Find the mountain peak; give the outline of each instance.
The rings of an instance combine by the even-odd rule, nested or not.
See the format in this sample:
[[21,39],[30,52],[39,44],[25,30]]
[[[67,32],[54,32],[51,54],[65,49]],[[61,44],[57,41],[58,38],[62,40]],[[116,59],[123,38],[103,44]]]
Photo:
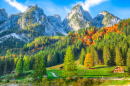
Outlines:
[[100,13],[99,14],[105,15],[109,13],[109,12],[105,10]]
[[77,4],[76,6],[71,9],[74,10],[78,10],[76,9],[80,10],[78,9],[83,10],[82,5],[81,4]]
[[0,11],[5,11],[5,9],[0,9]]
[[34,5],[34,7],[39,7],[36,5],[38,4]]
[[111,26],[118,23],[121,19],[117,17],[105,10],[100,13],[98,14],[100,15],[98,15],[92,20],[93,24],[93,26],[100,28],[104,26],[106,27],[107,26]]

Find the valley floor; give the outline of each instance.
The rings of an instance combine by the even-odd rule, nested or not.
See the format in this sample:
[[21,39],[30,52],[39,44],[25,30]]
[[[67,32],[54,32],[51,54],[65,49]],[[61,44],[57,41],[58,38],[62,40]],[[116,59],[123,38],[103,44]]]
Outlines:
[[[75,77],[79,77],[81,78],[86,77],[90,79],[91,78],[95,79],[99,79],[103,80],[100,85],[127,85],[129,84],[130,86],[130,76],[127,76],[129,75],[125,72],[126,73],[111,73],[111,71],[115,68],[117,67],[115,66],[109,66],[101,65],[95,66],[90,69],[85,69],[85,67],[81,65],[78,65],[77,68],[77,76]],[[30,75],[30,74],[26,76],[22,76],[17,78],[15,78],[15,80],[12,78],[10,77],[15,75],[14,74],[10,75],[12,74],[8,75],[8,76],[6,75],[2,77],[0,77],[1,80],[2,78],[2,83],[1,81],[0,85],[7,84],[5,83],[7,78],[11,80],[10,81],[8,84],[10,84],[10,85],[14,83],[21,85],[30,85],[32,79]],[[56,80],[61,78],[64,79],[68,78],[62,75],[62,70],[60,70],[60,67],[64,64],[59,64],[61,65],[58,65],[47,68],[48,79],[50,80],[54,80],[54,79]],[[124,68],[126,72],[126,68],[127,70],[126,66],[122,66],[120,67]],[[32,71],[28,71],[25,73],[31,73],[34,71],[30,70]]]

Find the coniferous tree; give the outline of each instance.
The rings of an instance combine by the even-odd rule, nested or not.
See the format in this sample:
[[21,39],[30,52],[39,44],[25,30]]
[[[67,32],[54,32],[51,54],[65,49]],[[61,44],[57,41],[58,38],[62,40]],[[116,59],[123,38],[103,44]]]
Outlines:
[[121,51],[123,59],[124,60],[124,64],[126,64],[127,53],[128,47],[127,43],[123,43],[122,46],[122,53]]
[[2,62],[0,57],[0,77],[2,74]]
[[129,47],[127,54],[127,61],[126,59],[127,63],[127,71],[129,74],[130,76],[130,49]]
[[85,53],[85,52],[84,48],[82,48],[80,56],[80,59],[79,60],[81,65],[84,65]]
[[30,68],[30,66],[29,57],[25,55],[24,58],[24,68],[23,66],[24,71],[28,71]]
[[40,82],[42,79],[44,74],[45,75],[46,74],[46,70],[45,61],[43,55],[38,53],[35,57],[35,63],[33,71],[34,70],[33,76],[33,80],[36,81]]
[[66,52],[66,55],[65,56],[63,65],[64,69],[62,71],[65,76],[71,76],[76,75],[76,65],[74,61],[75,57],[74,59],[74,55],[70,47],[69,47]]
[[7,57],[11,57],[11,53],[10,50],[7,50],[7,54],[6,55]]
[[111,65],[111,60],[110,62],[111,56],[109,49],[106,47],[104,47],[103,52],[103,60],[105,65]]
[[121,53],[118,47],[116,47],[116,61],[115,59],[116,65],[120,66],[124,65],[124,61],[122,57]]
[[24,71],[23,70],[22,58],[20,57],[16,65],[15,72],[16,74],[20,74]]
[[99,59],[98,54],[95,48],[94,47],[90,49],[92,50],[90,52],[92,56],[94,59],[94,64],[97,65],[99,61]]
[[94,60],[91,54],[89,53],[87,54],[86,54],[85,58],[84,65],[86,68],[90,68],[90,67],[94,66]]

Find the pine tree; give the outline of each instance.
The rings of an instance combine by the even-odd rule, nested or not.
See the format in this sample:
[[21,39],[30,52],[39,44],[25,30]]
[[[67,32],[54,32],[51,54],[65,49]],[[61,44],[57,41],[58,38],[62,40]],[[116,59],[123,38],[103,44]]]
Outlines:
[[19,59],[16,65],[15,72],[17,74],[21,74],[23,72],[22,59],[23,58],[19,58]]
[[23,66],[24,71],[28,71],[30,68],[30,66],[29,57],[25,55],[24,58],[24,68]]
[[33,80],[36,81],[40,82],[42,79],[44,74],[45,75],[46,74],[46,70],[45,61],[43,55],[44,54],[40,54],[38,53],[35,57],[35,63],[33,71],[34,70],[33,76]]
[[111,56],[109,49],[106,47],[104,47],[103,52],[103,60],[105,65],[111,65],[111,60],[110,62]]
[[121,53],[118,47],[116,47],[116,61],[115,59],[116,65],[120,66],[124,65],[124,61],[122,57]]
[[0,77],[2,74],[2,62],[0,57]]
[[79,64],[84,65],[85,53],[85,52],[84,48],[82,48],[80,56],[80,60],[79,58],[80,62],[81,63]]
[[76,65],[74,61],[74,55],[70,47],[69,47],[66,52],[66,55],[65,56],[63,65],[64,69],[62,71],[65,76],[71,76],[76,75]]
[[84,65],[86,68],[90,68],[90,67],[94,66],[94,60],[91,54],[89,53],[87,54],[86,54],[85,58]]
[[7,57],[11,57],[11,53],[10,50],[7,50],[7,54],[6,55]]
[[129,74],[130,76],[130,49],[129,47],[127,54],[127,61],[126,59],[127,63],[127,67],[128,71],[127,71]]
[[94,64],[97,65],[99,61],[99,59],[98,54],[95,48],[94,47],[90,49],[92,50],[90,52],[92,56],[94,59]]

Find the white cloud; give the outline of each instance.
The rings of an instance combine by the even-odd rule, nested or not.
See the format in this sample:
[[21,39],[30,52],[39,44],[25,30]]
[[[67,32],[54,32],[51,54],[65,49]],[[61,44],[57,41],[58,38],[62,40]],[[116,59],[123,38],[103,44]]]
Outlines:
[[81,2],[76,3],[79,4],[81,4],[83,7],[83,9],[89,11],[90,7],[92,7],[98,5],[103,2],[108,0],[85,0],[85,2],[79,1]]
[[65,6],[66,13],[70,13],[72,11],[66,7]]
[[27,7],[28,6],[22,5],[24,4],[19,3],[15,0],[11,1],[13,0],[4,0],[7,2],[12,6],[16,8],[18,10],[22,12],[26,11]]

